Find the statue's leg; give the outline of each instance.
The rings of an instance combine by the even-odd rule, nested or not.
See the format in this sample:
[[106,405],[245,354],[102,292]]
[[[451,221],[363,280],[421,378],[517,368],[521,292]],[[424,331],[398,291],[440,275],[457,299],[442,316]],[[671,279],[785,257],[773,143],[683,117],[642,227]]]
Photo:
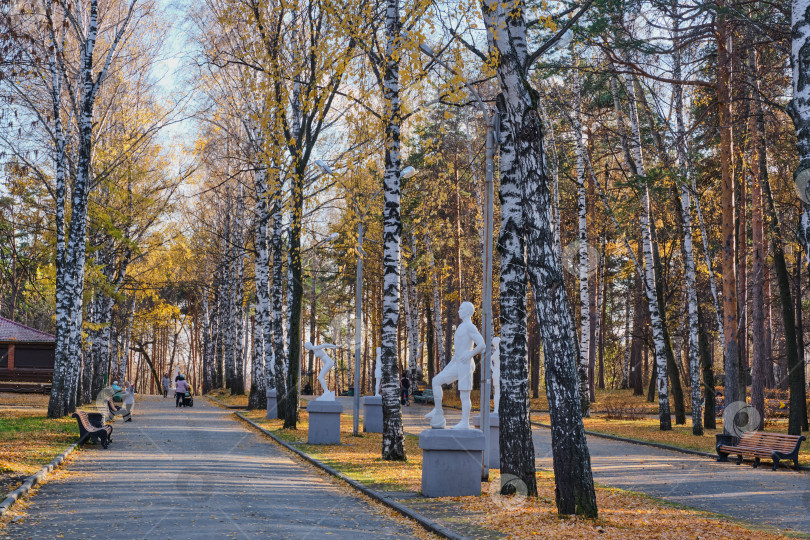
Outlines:
[[434,408],[437,412],[437,414],[443,415],[442,403],[443,397],[443,393],[442,384],[444,384],[443,377],[437,376],[432,380],[432,385],[434,397]]
[[469,429],[469,420],[471,409],[471,401],[470,397],[471,391],[467,390],[461,390],[460,394],[462,410],[462,415],[461,419],[458,424],[454,426],[454,429]]
[[325,377],[334,364],[335,363],[330,363],[326,362],[323,366],[318,376],[318,380],[322,387],[324,395],[329,391]]
[[446,371],[443,371],[434,377],[432,384],[434,399],[434,408],[425,417],[431,419],[431,427],[444,427],[445,423],[442,406],[442,400],[443,396],[442,385],[453,381],[453,374]]

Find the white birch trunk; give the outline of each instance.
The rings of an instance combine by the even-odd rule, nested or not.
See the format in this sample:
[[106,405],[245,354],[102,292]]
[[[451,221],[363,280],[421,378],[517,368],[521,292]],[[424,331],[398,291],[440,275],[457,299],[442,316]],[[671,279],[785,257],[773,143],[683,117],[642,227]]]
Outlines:
[[589,455],[582,423],[576,369],[578,355],[576,337],[564,284],[561,261],[556,255],[551,197],[544,169],[541,125],[536,94],[526,79],[528,56],[524,2],[508,5],[487,0],[481,6],[492,56],[497,59],[496,72],[501,92],[498,101],[501,123],[501,225],[498,245],[501,256],[500,294],[501,340],[500,353],[501,397],[499,406],[502,491],[507,490],[502,479],[520,479],[530,496],[536,496],[535,460],[528,406],[528,364],[526,354],[526,276],[531,279],[546,364],[546,384],[552,427],[552,444],[558,513],[576,513],[596,518],[597,512]]
[[382,457],[386,460],[405,460],[404,437],[399,396],[399,382],[397,360],[397,335],[400,295],[399,285],[400,251],[402,224],[400,213],[400,190],[401,174],[400,147],[401,113],[399,67],[400,45],[402,29],[399,0],[386,0],[385,23],[386,44],[384,73],[382,82],[385,107],[384,121],[385,131],[385,169],[384,180],[383,279],[381,356],[382,370],[381,392],[383,404],[383,430]]
[[579,72],[575,67],[573,71],[574,87],[574,132],[576,143],[576,152],[578,227],[578,274],[580,309],[580,344],[578,369],[580,381],[580,398],[583,416],[589,416],[590,406],[589,375],[591,326],[590,322],[589,269],[590,271],[587,223],[587,213],[584,156],[584,147],[581,116],[581,89]]
[[625,317],[624,340],[625,341],[624,354],[622,365],[622,372],[621,389],[627,389],[629,385],[629,374],[630,366],[631,344],[630,327],[631,313],[631,305],[632,291],[631,282],[628,280],[627,294],[625,300]]
[[[696,283],[696,274],[692,234],[691,199],[689,184],[685,181],[681,186],[681,207],[684,232],[683,248],[685,257],[685,269],[688,318],[688,360],[690,372],[692,427],[694,435],[703,435],[701,383],[701,368],[698,344],[699,334],[698,311]],[[685,180],[691,176],[687,163],[683,103],[683,90],[681,84],[676,83],[673,88],[676,119],[678,165]],[[677,13],[677,5],[675,5],[675,15],[673,27],[675,45],[673,79],[681,80],[681,57],[680,50],[679,17]]]
[[650,199],[642,153],[640,131],[634,85],[631,77],[627,74],[625,86],[629,101],[631,130],[630,145],[637,172],[643,181],[640,219],[642,236],[642,250],[644,261],[644,283],[650,314],[657,371],[657,381],[656,386],[659,399],[659,410],[660,430],[671,430],[671,422],[668,389],[666,347],[664,340],[663,323],[660,312],[656,290],[656,280],[652,241]]
[[[272,332],[269,305],[269,260],[267,226],[269,219],[268,191],[265,167],[259,162],[254,173],[255,204],[254,211],[254,270],[256,293],[255,326],[254,348],[252,378],[249,400],[249,408],[266,408],[266,390],[273,387],[273,381],[267,378],[268,364],[272,365]],[[260,141],[258,145],[260,153],[262,145]]]

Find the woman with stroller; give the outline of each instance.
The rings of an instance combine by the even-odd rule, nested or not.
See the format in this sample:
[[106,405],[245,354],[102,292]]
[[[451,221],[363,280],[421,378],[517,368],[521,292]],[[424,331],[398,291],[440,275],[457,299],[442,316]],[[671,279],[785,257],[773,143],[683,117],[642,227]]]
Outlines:
[[175,389],[176,407],[179,407],[183,405],[183,398],[187,392],[190,388],[183,375],[179,374],[176,380]]

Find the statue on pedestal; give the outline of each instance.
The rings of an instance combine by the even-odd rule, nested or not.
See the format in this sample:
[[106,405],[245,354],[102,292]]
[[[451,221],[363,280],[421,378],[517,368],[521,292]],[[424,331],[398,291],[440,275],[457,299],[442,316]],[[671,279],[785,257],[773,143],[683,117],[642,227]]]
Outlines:
[[454,355],[443,370],[433,378],[432,385],[435,405],[433,410],[425,416],[430,419],[431,428],[438,429],[443,429],[446,425],[442,407],[442,385],[458,381],[458,388],[461,394],[462,416],[461,421],[452,429],[469,429],[471,402],[470,395],[472,388],[473,375],[475,364],[473,358],[485,349],[485,340],[471,320],[475,307],[469,302],[463,302],[459,308],[458,314],[461,320],[454,334]]
[[493,414],[497,415],[499,410],[500,390],[500,364],[499,357],[500,349],[499,351],[500,337],[494,337],[492,340],[491,363],[491,373],[493,388],[493,395],[494,407]]
[[374,375],[376,383],[375,388],[375,396],[380,396],[381,380],[382,375],[381,352],[381,348],[377,346],[376,351],[375,366]]
[[306,342],[304,345],[307,350],[314,352],[315,356],[322,361],[322,368],[317,378],[323,389],[323,394],[315,400],[318,401],[335,401],[335,392],[329,390],[325,379],[326,375],[334,365],[334,361],[326,354],[325,349],[337,349],[336,345],[328,343],[315,346],[311,342]]

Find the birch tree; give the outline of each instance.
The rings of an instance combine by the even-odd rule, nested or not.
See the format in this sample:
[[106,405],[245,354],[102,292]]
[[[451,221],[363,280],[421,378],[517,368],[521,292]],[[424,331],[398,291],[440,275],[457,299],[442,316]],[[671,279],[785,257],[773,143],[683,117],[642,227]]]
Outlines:
[[485,0],[481,5],[491,55],[495,60],[495,70],[501,93],[498,100],[501,138],[501,223],[499,245],[501,257],[500,295],[501,321],[501,397],[499,414],[501,425],[501,475],[513,475],[523,482],[529,495],[537,495],[534,455],[528,404],[528,370],[526,350],[526,272],[531,280],[546,365],[546,384],[552,428],[552,443],[558,513],[596,517],[597,510],[589,456],[582,421],[576,364],[578,355],[576,337],[564,284],[561,262],[555,246],[551,195],[544,169],[541,122],[537,92],[532,89],[527,77],[529,67],[547,47],[529,53],[524,3],[519,0],[505,5]]
[[[794,175],[796,185],[805,188],[803,212],[801,223],[801,233],[806,253],[810,254],[810,205],[806,201],[810,200],[807,178],[810,177],[810,46],[810,2],[806,0],[793,0],[791,21],[792,37],[791,57],[793,89],[793,98],[788,109],[796,130],[799,163]],[[806,423],[806,406],[804,400],[804,367],[790,353],[788,359],[790,395],[790,407],[788,433],[796,435],[801,435],[802,423]],[[766,184],[766,195],[773,204],[770,194],[770,187]],[[786,294],[783,290],[782,299],[784,303]],[[778,267],[777,272],[785,272]]]
[[580,310],[580,336],[579,363],[578,368],[580,380],[580,398],[582,406],[582,416],[590,416],[590,389],[589,374],[591,341],[591,322],[590,311],[589,278],[590,269],[587,220],[587,205],[585,181],[584,146],[582,129],[582,107],[581,84],[579,69],[576,65],[573,73],[574,91],[574,134],[576,142],[576,173],[577,195],[578,225],[578,270]]

